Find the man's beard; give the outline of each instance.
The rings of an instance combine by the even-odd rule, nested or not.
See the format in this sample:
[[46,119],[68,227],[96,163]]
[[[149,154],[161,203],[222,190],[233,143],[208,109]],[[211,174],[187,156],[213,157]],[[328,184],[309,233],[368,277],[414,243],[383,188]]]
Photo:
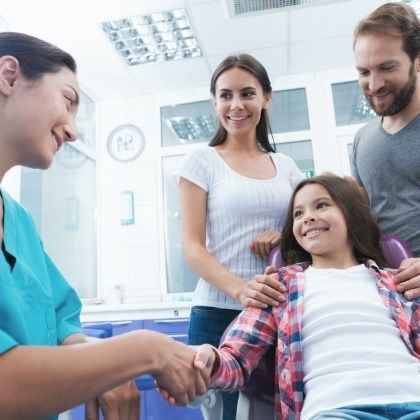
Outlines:
[[[386,105],[375,103],[373,95],[368,93],[364,92],[365,97],[369,102],[372,108],[378,116],[392,116],[397,114],[407,107],[410,103],[413,97],[414,93],[416,89],[417,80],[417,76],[414,70],[414,63],[412,63],[409,73],[409,78],[407,82],[400,88],[395,85],[391,85],[391,87],[396,89],[390,94],[394,96],[394,101]],[[389,91],[389,87],[378,90],[375,94],[380,94],[385,93]]]

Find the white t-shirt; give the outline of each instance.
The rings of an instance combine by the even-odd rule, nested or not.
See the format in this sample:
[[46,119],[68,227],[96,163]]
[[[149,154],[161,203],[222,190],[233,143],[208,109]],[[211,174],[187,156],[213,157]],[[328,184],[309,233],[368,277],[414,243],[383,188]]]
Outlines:
[[420,392],[420,361],[412,355],[402,338],[399,328],[378,292],[376,280],[364,264],[343,270],[335,269],[317,269],[310,266],[305,272],[305,280],[302,333],[302,342],[305,398],[301,418],[303,420],[309,419],[319,411],[358,404],[400,403],[419,400]]
[[[268,180],[256,180],[240,175],[231,169],[221,157],[215,148],[207,146],[187,154],[174,175],[174,181],[178,187],[181,176],[194,183],[207,192],[207,218],[206,227],[208,251],[230,271],[245,280],[251,280],[254,275],[263,273],[267,264],[267,260],[257,259],[247,246],[262,232],[270,230],[281,231],[283,226],[288,206],[293,189],[304,177],[292,159],[280,153],[270,153],[277,172],[275,178]],[[215,288],[200,278],[193,298],[194,304],[229,309],[243,309],[242,304]]]

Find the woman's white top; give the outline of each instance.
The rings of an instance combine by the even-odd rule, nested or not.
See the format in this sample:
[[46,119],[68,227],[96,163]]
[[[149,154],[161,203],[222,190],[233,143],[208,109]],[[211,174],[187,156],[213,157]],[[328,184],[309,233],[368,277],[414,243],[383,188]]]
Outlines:
[[[230,271],[245,280],[250,280],[257,274],[262,274],[267,264],[266,260],[257,258],[247,247],[260,233],[273,229],[281,232],[293,189],[304,177],[292,159],[280,153],[269,153],[277,171],[275,178],[267,180],[252,179],[238,174],[227,165],[215,148],[207,146],[188,153],[174,175],[174,182],[178,187],[181,176],[192,182],[207,192],[207,215],[206,230],[208,251]],[[242,304],[214,287],[200,278],[193,298],[194,304],[229,309],[243,309]]]
[[345,270],[308,268],[305,273],[302,337],[305,399],[301,416],[302,420],[309,419],[319,411],[358,404],[380,404],[419,401],[420,393],[420,363],[410,352],[403,340],[400,331],[389,310],[384,303],[377,289],[376,281],[366,266],[362,264]]

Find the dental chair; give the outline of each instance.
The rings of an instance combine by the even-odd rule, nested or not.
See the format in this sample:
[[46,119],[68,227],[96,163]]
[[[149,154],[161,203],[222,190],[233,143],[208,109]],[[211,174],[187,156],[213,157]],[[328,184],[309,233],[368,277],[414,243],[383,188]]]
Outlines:
[[[275,346],[272,346],[261,360],[257,369],[253,371],[250,379],[244,388],[241,389],[238,404],[236,420],[249,420],[274,419],[274,377],[275,355]],[[408,244],[401,238],[395,235],[387,234],[383,234],[381,240],[381,245],[385,255],[389,268],[398,268],[403,259],[414,257]],[[202,408],[203,415],[205,420],[220,420],[221,404],[222,399],[220,393],[214,390],[210,390],[207,394],[207,400]],[[268,264],[278,268],[282,266],[281,252],[280,246],[276,246],[271,251],[268,260]],[[230,325],[226,330],[225,334],[230,329]],[[218,409],[215,412],[213,406]]]

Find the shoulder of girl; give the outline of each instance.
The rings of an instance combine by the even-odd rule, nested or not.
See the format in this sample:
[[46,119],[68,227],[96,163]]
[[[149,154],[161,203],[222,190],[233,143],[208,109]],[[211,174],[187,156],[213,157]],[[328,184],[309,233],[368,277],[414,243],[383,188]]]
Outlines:
[[288,279],[292,276],[296,275],[296,273],[302,272],[307,268],[307,264],[303,263],[298,263],[292,265],[281,267],[277,270],[277,272],[279,279],[283,279],[287,280]]

